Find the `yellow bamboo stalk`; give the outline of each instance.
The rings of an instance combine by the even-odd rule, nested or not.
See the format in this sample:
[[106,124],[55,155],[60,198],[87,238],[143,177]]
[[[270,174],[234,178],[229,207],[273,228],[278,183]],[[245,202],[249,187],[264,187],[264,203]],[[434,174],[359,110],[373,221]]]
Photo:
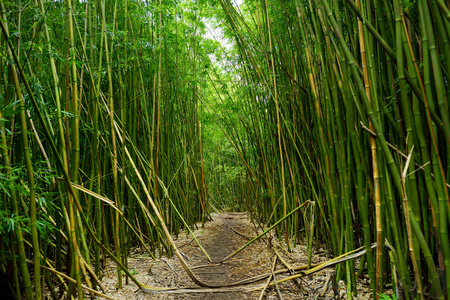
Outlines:
[[[375,208],[376,230],[376,241],[377,245],[376,250],[376,273],[375,296],[378,300],[383,291],[381,283],[382,279],[382,262],[383,254],[382,231],[381,206],[381,198],[379,182],[379,175],[377,159],[377,149],[375,137],[371,136],[370,139],[372,158],[373,175],[374,185],[374,198]],[[362,21],[358,18],[358,27],[360,48],[363,73],[363,79],[366,95],[370,103],[371,101],[371,95],[370,90],[371,86],[367,68],[366,51],[365,41]],[[361,10],[361,5],[360,0],[356,0],[357,7]],[[370,122],[369,125],[370,129],[373,130],[373,126]]]

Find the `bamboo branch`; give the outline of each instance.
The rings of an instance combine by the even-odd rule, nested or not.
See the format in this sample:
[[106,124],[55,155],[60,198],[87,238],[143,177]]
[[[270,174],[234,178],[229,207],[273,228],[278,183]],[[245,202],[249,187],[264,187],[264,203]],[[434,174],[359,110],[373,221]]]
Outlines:
[[[389,148],[390,148],[400,155],[407,160],[408,156],[402,152],[394,146],[388,142],[386,142]],[[371,130],[365,126],[362,122],[360,122],[361,126],[361,128],[371,134],[372,136],[377,137],[376,133]],[[427,164],[421,165],[415,162],[415,166],[422,171],[425,171],[424,168],[426,165],[430,163],[430,162],[425,163]],[[450,184],[448,183],[446,183],[447,188],[449,188],[450,190]],[[432,178],[434,179],[434,175],[435,174],[431,173]]]

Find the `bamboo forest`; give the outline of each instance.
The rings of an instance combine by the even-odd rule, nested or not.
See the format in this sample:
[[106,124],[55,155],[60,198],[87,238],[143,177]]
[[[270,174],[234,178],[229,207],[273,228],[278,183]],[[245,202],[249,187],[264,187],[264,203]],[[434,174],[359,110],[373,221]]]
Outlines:
[[434,299],[450,299],[450,109],[450,0],[0,0],[0,299]]

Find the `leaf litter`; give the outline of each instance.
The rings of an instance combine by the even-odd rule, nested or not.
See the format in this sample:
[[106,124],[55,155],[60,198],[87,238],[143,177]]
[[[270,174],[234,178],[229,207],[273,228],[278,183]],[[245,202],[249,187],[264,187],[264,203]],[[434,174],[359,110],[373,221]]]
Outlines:
[[[212,221],[206,223],[204,227],[199,227],[194,233],[200,243],[207,251],[213,262],[209,262],[191,236],[184,234],[174,237],[175,243],[188,263],[191,269],[200,280],[209,285],[223,287],[215,289],[200,289],[189,277],[175,256],[171,257],[163,256],[154,260],[144,249],[137,247],[132,250],[128,257],[128,267],[139,281],[146,285],[175,289],[171,292],[145,293],[130,281],[128,285],[124,282],[123,289],[118,289],[116,269],[114,262],[107,260],[107,270],[103,277],[102,283],[106,290],[106,295],[116,299],[142,300],[147,299],[216,299],[220,300],[249,299],[260,299],[261,293],[271,275],[274,258],[278,256],[274,271],[275,279],[279,280],[291,275],[289,272],[279,273],[281,269],[286,269],[286,265],[292,268],[307,265],[308,257],[306,246],[301,244],[296,245],[290,252],[286,251],[283,242],[279,242],[276,237],[271,238],[267,236],[255,242],[230,259],[220,263],[228,255],[238,249],[257,234],[246,213],[223,212],[212,214]],[[347,299],[346,288],[343,280],[335,284],[334,275],[334,268],[330,267],[300,278],[269,286],[264,292],[263,299],[334,299]],[[353,295],[355,299],[371,299],[372,295],[367,278],[360,278],[357,282],[357,295]],[[316,265],[330,260],[322,249],[318,248],[315,252],[312,260]],[[246,285],[228,286],[234,283],[247,281],[251,283]],[[260,281],[255,281],[256,276],[266,274],[267,276],[259,276]]]

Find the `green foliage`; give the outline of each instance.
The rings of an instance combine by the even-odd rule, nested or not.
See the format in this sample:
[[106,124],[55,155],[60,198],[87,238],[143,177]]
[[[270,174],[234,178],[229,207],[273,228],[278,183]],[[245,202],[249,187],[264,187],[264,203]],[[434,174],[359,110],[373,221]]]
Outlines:
[[19,222],[20,223],[24,223],[29,222],[29,218],[24,218],[19,216],[15,216],[14,214],[9,215],[8,216],[6,211],[0,211],[0,234],[2,234],[2,236],[7,238],[4,242],[7,246],[8,242],[10,242],[8,238],[6,237],[9,237],[8,233],[13,233],[17,230]]
[[397,300],[397,298],[395,294],[394,294],[391,296],[384,294],[378,294],[380,297],[380,299],[385,300]]
[[[1,250],[8,264],[23,265],[12,286],[19,282],[29,300],[42,278],[29,283],[27,260],[44,258],[60,270],[80,263],[76,248],[100,275],[104,245],[125,263],[128,250],[139,243],[154,250],[161,247],[161,226],[165,222],[173,233],[181,229],[179,216],[167,205],[163,182],[174,204],[188,224],[205,220],[208,209],[249,210],[257,220],[273,224],[307,200],[315,201],[311,211],[286,221],[277,233],[289,243],[305,239],[310,254],[314,245],[323,244],[334,257],[360,246],[386,238],[399,254],[395,271],[382,251],[381,269],[377,267],[374,252],[367,251],[366,264],[374,291],[376,282],[388,281],[388,275],[398,273],[407,294],[414,281],[421,293],[443,298],[435,264],[447,275],[446,287],[450,287],[450,274],[442,260],[449,261],[447,180],[450,167],[449,152],[448,81],[450,52],[448,10],[443,1],[357,1],[334,1],[278,0],[244,1],[240,8],[228,0],[160,1],[109,0],[87,1],[37,1],[27,3],[0,2],[6,13],[2,18],[31,90],[26,89],[22,78],[16,88],[13,75],[19,65],[9,56],[5,37],[1,39],[0,62],[3,83],[0,87],[0,216]],[[355,263],[350,261],[337,267],[337,277],[346,281],[350,296],[355,288]],[[138,203],[149,196],[164,213],[164,222],[155,222],[156,212],[145,213]],[[407,155],[415,146],[403,187],[401,173],[406,164],[403,155],[391,155],[395,150]],[[72,181],[82,186],[73,198],[61,170],[68,170]],[[25,138],[19,106],[25,104],[28,133]],[[68,273],[76,279],[80,298],[83,275]],[[120,215],[97,194],[108,198],[122,211]],[[64,287],[62,280],[54,276],[48,281]],[[70,298],[76,288],[70,284],[65,291]],[[376,133],[376,138],[361,128],[361,123]],[[141,183],[131,163],[143,178]],[[9,254],[15,246],[17,258]],[[383,231],[376,235],[379,223]]]
[[[207,182],[203,154],[210,150],[200,146],[204,128],[200,96],[205,98],[207,68],[214,69],[210,56],[218,54],[219,43],[203,37],[206,30],[203,20],[204,6],[195,2],[159,1],[41,1],[13,6],[7,2],[6,19],[12,43],[38,106],[32,105],[28,90],[21,86],[23,97],[17,97],[9,66],[18,64],[8,55],[5,40],[1,40],[0,67],[5,70],[4,83],[0,88],[1,132],[7,133],[1,145],[3,164],[9,157],[12,169],[0,165],[0,203],[2,243],[0,247],[3,251],[16,244],[23,251],[17,262],[23,262],[33,257],[39,260],[41,254],[55,266],[77,262],[73,246],[75,242],[86,261],[93,261],[98,275],[101,270],[101,248],[86,236],[94,231],[103,244],[118,251],[117,255],[126,257],[126,251],[141,241],[127,225],[140,220],[139,226],[153,250],[159,245],[161,228],[152,227],[147,215],[139,209],[132,190],[140,184],[130,164],[130,159],[136,163],[157,205],[164,207],[164,191],[157,180],[167,184],[171,198],[188,224],[205,220],[207,204]],[[63,158],[64,167],[72,176],[72,180],[89,189],[112,200],[122,211],[129,224],[115,217],[113,209],[96,198],[81,192],[77,194],[79,203],[69,196],[67,183],[62,181],[58,159]],[[25,149],[20,135],[18,107],[22,100],[31,117],[27,119],[29,148]],[[174,232],[180,231],[178,216],[170,209],[165,220]],[[27,174],[22,153],[29,150],[34,172]],[[42,248],[31,251],[30,243],[41,242]],[[111,109],[121,137],[114,129],[110,116]],[[36,210],[31,210],[30,197],[36,195]],[[79,283],[83,280],[81,274],[69,274]],[[144,190],[138,189],[138,199],[145,198]],[[54,143],[58,150],[56,154],[51,151],[50,142]],[[122,137],[132,158],[125,155],[125,144],[121,144]],[[36,235],[32,231],[31,222],[36,224]],[[83,224],[82,213],[88,216],[87,222]],[[69,15],[69,2],[72,6],[73,16]],[[8,263],[17,258],[7,256]],[[31,129],[30,118],[37,130]],[[18,243],[21,234],[25,243]],[[73,287],[69,285],[67,292],[72,293]],[[36,182],[31,188],[31,176]],[[103,229],[103,224],[114,224]],[[150,218],[155,218],[155,212],[151,212]],[[39,114],[43,116],[43,121],[38,119]],[[9,238],[17,239],[14,244]]]
[[[398,272],[404,287],[414,283],[419,295],[424,295],[428,286],[435,297],[443,299],[443,280],[438,279],[437,272],[444,264],[433,259],[441,255],[449,259],[448,234],[449,229],[447,184],[450,161],[445,158],[450,140],[447,98],[448,83],[445,78],[450,66],[448,41],[448,8],[444,1],[329,1],[280,1],[276,0],[248,1],[237,9],[231,1],[219,0],[223,11],[216,13],[227,21],[226,35],[235,38],[240,80],[238,87],[245,102],[235,107],[241,112],[233,115],[233,103],[223,99],[224,109],[238,119],[227,124],[227,129],[240,122],[242,131],[236,130],[238,146],[259,184],[251,187],[254,205],[260,219],[274,222],[308,199],[315,201],[313,221],[309,215],[286,223],[283,229],[287,243],[302,236],[298,229],[314,227],[306,236],[308,252],[312,253],[313,241],[325,244],[334,257],[364,244],[368,250],[366,263],[374,294],[382,292],[383,282],[393,280],[386,276]],[[337,276],[346,281],[349,297],[355,290],[355,264],[351,261],[336,269]],[[400,254],[397,269],[392,268],[383,248],[385,238],[393,245]],[[404,174],[410,174],[402,182],[401,173],[405,167],[405,158],[414,147],[412,158]],[[441,224],[436,226],[443,230],[437,237],[432,226],[439,217]],[[375,240],[379,245],[376,255],[368,249]],[[438,243],[447,254],[439,253],[434,243]],[[430,109],[429,103],[441,103]],[[370,126],[376,138],[367,132]],[[426,163],[426,170],[416,166]],[[444,286],[450,287],[448,275]],[[431,179],[432,171],[440,176]],[[447,125],[439,127],[440,120]],[[406,297],[412,298],[405,288]],[[437,212],[438,206],[444,213]]]

